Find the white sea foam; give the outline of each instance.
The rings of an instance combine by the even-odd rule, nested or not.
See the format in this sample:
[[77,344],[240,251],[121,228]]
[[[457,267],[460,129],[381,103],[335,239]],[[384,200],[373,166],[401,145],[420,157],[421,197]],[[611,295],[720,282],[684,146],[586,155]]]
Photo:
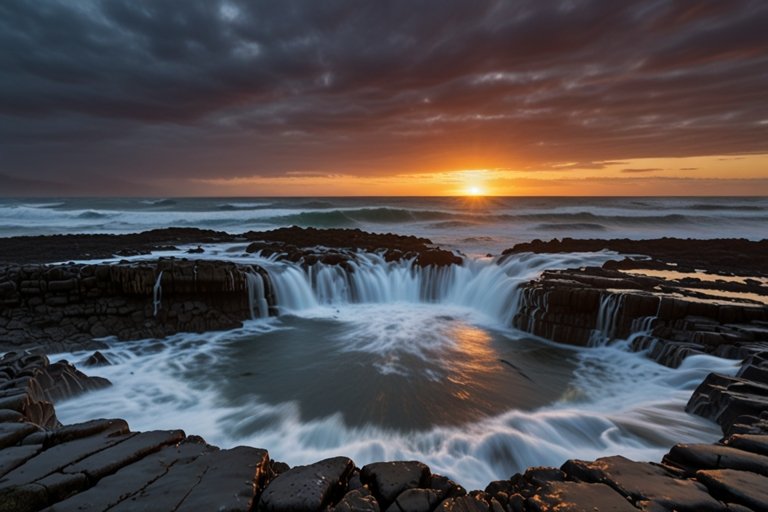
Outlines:
[[[719,430],[710,422],[684,413],[683,407],[693,388],[711,371],[735,374],[734,362],[707,356],[692,356],[678,369],[670,369],[616,346],[574,350],[578,366],[570,388],[556,404],[531,412],[514,410],[459,427],[441,427],[404,433],[373,426],[349,427],[340,413],[306,421],[297,402],[264,403],[256,389],[237,406],[222,400],[216,387],[206,380],[190,378],[188,373],[217,358],[227,337],[251,336],[281,328],[277,319],[250,322],[238,332],[209,335],[178,335],[166,341],[146,341],[127,344],[114,343],[104,354],[117,364],[92,371],[113,381],[116,386],[56,405],[59,416],[66,423],[119,414],[136,430],[182,428],[222,447],[244,444],[269,448],[271,456],[295,466],[342,454],[351,457],[358,465],[381,460],[419,459],[430,465],[433,470],[450,476],[469,488],[481,488],[490,480],[509,477],[513,473],[535,465],[559,466],[568,458],[590,459],[619,453],[635,460],[658,460],[675,442],[713,442]],[[86,354],[68,355],[74,362]]]
[[762,238],[768,225],[768,200],[764,198],[488,198],[469,201],[459,198],[384,198],[334,198],[332,202],[298,198],[273,199],[257,198],[175,198],[171,200],[116,198],[65,198],[38,202],[34,200],[0,199],[0,236],[29,235],[59,233],[128,233],[173,226],[213,229],[234,233],[292,225],[320,227],[351,227],[425,237],[442,246],[475,255],[490,253],[496,254],[516,243],[533,239],[568,236],[642,239],[669,236],[677,237],[718,238],[724,235],[754,239]]
[[[523,333],[508,329],[510,312],[516,310],[516,285],[538,275],[544,269],[600,264],[612,255],[611,254],[515,255],[498,264],[490,259],[467,260],[464,266],[436,272],[413,267],[409,262],[387,263],[374,255],[361,256],[350,275],[320,264],[308,273],[295,264],[249,255],[233,255],[234,260],[260,264],[271,273],[283,317],[248,321],[242,329],[221,333],[175,335],[169,339],[121,343],[112,340],[105,356],[117,364],[92,371],[113,381],[116,386],[56,405],[59,416],[66,423],[119,414],[136,430],[182,428],[224,448],[242,444],[269,448],[271,456],[292,465],[309,463],[343,453],[360,465],[379,460],[419,459],[437,472],[447,474],[469,488],[483,488],[486,483],[537,465],[559,466],[568,458],[592,459],[617,453],[638,460],[658,460],[676,442],[713,442],[720,432],[713,423],[683,412],[691,392],[710,371],[735,374],[734,362],[703,355],[688,357],[677,370],[664,367],[628,350],[626,342],[586,349],[569,348],[575,370],[566,390],[550,405],[530,411],[514,409],[454,426],[441,425],[402,432],[371,423],[353,427],[341,412],[307,418],[299,400],[265,401],[263,390],[253,389],[236,397],[225,397],[228,380],[236,376],[205,371],[222,358],[232,343],[246,342],[259,351],[271,334],[288,329],[291,316],[314,322],[341,326],[330,349],[365,355],[372,368],[393,378],[407,378],[417,367],[431,381],[441,383],[453,365],[466,360],[479,346],[459,348],[450,328],[474,325],[504,333],[512,342],[525,345]],[[284,379],[302,379],[299,375],[276,374],[269,380],[279,387]],[[232,246],[207,251],[204,257],[217,258]],[[431,363],[427,366],[410,367],[406,357]],[[66,357],[76,362],[86,354],[73,354]],[[344,389],[335,399],[345,400]],[[270,372],[269,366],[253,370]]]

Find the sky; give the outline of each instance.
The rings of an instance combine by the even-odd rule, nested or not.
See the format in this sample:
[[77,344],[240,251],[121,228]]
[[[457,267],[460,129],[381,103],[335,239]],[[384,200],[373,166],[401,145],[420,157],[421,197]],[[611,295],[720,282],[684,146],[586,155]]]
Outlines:
[[0,3],[0,195],[237,196],[444,195],[475,193],[501,195],[768,195],[768,3],[764,0],[389,0],[381,3],[352,0],[303,1],[171,0],[13,0]]

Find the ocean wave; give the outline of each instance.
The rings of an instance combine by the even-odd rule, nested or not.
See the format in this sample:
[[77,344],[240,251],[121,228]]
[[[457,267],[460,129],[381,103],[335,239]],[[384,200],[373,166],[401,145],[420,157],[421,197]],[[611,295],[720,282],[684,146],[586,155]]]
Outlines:
[[271,203],[226,203],[217,205],[217,209],[223,211],[243,211],[254,210],[271,209],[276,207]]
[[30,208],[39,208],[43,209],[56,208],[63,206],[66,204],[62,202],[58,202],[56,203],[33,204],[23,204],[22,206]]
[[694,204],[683,208],[683,209],[697,211],[764,211],[768,210],[768,207],[757,205],[737,205],[715,204]]
[[87,211],[77,215],[77,219],[101,219],[110,217],[110,214],[101,213],[94,211]]
[[382,207],[383,208],[370,208],[343,210],[335,210],[316,212],[308,212],[272,217],[264,219],[268,222],[280,225],[291,225],[319,227],[349,227],[356,226],[360,223],[385,224],[397,224],[414,222],[447,219],[454,219],[461,216],[455,214],[437,211],[424,211]]
[[540,224],[530,229],[532,230],[555,231],[566,231],[570,230],[583,231],[587,230],[596,231],[606,231],[608,228],[600,224],[594,223],[546,223],[544,224]]
[[338,210],[328,212],[316,213],[303,212],[296,214],[266,218],[265,221],[276,225],[294,225],[302,227],[336,228],[351,227],[356,226],[357,222]]
[[475,222],[456,220],[451,221],[446,221],[433,224],[427,226],[432,229],[444,229],[463,228],[476,226],[478,224]]
[[170,199],[165,199],[161,200],[155,201],[151,203],[153,206],[172,206],[177,204],[177,201]]
[[503,215],[499,217],[505,220],[533,220],[556,223],[560,222],[581,224],[585,223],[599,225],[612,224],[626,226],[639,226],[680,225],[693,223],[701,219],[701,217],[692,217],[680,214],[654,215],[631,215],[598,215],[588,212],[578,212],[576,213],[550,213],[519,215]]
[[295,206],[295,208],[316,209],[328,209],[338,207],[335,203],[324,201],[310,201],[308,202],[301,203]]

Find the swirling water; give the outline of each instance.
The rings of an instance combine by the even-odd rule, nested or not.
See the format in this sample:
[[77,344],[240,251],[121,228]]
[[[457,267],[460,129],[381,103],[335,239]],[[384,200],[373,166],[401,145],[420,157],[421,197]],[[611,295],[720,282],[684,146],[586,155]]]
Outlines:
[[[309,272],[294,264],[245,254],[241,245],[210,247],[203,257],[258,263],[268,270],[275,286],[281,316],[247,321],[242,329],[222,333],[182,334],[165,339],[123,343],[108,339],[105,354],[114,365],[88,371],[111,379],[116,386],[56,405],[61,420],[71,422],[116,415],[126,418],[133,429],[182,428],[220,446],[250,445],[268,448],[272,457],[295,466],[343,453],[360,465],[378,460],[419,459],[470,488],[483,488],[490,480],[504,478],[533,465],[559,465],[569,458],[593,459],[618,453],[637,460],[657,460],[676,442],[713,442],[720,428],[704,419],[686,414],[682,408],[693,390],[709,371],[736,373],[734,362],[707,356],[691,356],[679,369],[669,369],[627,350],[626,342],[586,349],[562,346],[529,336],[508,326],[517,306],[518,286],[546,269],[601,264],[612,254],[517,255],[510,258],[467,258],[463,266],[440,270],[414,268],[410,262],[387,263],[375,255],[360,255],[351,274],[318,263]],[[75,363],[87,354],[65,354]]]

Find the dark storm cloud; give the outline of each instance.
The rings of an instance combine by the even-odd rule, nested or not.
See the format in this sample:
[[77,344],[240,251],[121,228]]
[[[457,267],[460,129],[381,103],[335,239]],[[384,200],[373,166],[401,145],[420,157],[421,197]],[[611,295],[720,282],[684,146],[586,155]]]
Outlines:
[[347,171],[382,173],[466,156],[500,166],[519,161],[545,167],[552,162],[578,162],[599,170],[611,160],[647,157],[766,152],[768,147],[768,3],[761,0],[626,0],[499,1],[417,0],[365,3],[354,1],[294,1],[84,0],[76,2],[52,1],[0,2],[0,172],[19,175],[32,172],[43,178],[86,171],[137,177],[272,174],[345,165]]

